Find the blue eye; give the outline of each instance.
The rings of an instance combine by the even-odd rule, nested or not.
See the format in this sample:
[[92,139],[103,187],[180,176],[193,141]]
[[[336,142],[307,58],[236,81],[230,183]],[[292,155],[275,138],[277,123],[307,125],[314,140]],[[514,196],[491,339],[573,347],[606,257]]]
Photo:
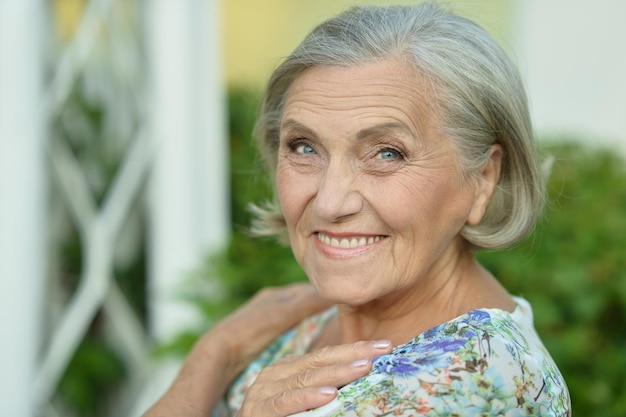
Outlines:
[[305,154],[315,154],[315,150],[309,145],[305,144],[298,144],[300,145],[295,146],[294,150],[296,153]]
[[378,155],[381,159],[386,160],[392,160],[396,159],[401,158],[401,156],[400,152],[396,151],[397,150],[387,148],[380,151]]

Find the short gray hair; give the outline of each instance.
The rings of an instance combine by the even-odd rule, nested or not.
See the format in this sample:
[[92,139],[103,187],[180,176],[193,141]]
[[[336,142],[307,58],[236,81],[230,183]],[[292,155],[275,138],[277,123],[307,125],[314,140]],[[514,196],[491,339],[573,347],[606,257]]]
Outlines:
[[[525,91],[516,67],[492,37],[479,26],[432,3],[424,3],[416,6],[354,7],[318,25],[272,74],[267,87],[255,132],[259,147],[273,179],[276,169],[280,127],[285,100],[293,81],[308,69],[315,67],[345,67],[402,56],[435,87],[436,103],[441,131],[455,147],[462,170],[471,176],[488,159],[491,146],[498,142],[504,149],[501,177],[483,218],[478,225],[464,227],[460,234],[475,248],[504,248],[520,240],[531,230],[540,214],[544,201],[544,180],[535,147]],[[251,230],[256,234],[286,236],[286,225],[278,203],[274,202],[263,206],[252,206],[256,218]]]

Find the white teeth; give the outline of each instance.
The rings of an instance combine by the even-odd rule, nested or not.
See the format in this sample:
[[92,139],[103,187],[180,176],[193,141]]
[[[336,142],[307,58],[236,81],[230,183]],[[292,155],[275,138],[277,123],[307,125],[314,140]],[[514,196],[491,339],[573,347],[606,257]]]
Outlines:
[[348,238],[344,238],[340,239],[336,238],[332,238],[322,233],[317,233],[318,237],[321,242],[332,247],[347,249],[350,248],[355,248],[370,245],[381,240],[382,236],[373,236],[368,238],[364,237],[356,238],[358,237]]

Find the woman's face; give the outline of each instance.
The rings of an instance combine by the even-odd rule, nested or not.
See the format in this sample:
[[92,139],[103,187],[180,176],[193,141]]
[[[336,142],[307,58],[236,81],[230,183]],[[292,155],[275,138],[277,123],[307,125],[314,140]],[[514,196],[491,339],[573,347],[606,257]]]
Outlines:
[[295,257],[321,295],[335,302],[359,306],[388,296],[421,291],[445,277],[462,248],[459,232],[466,222],[475,223],[482,215],[485,205],[476,181],[463,178],[457,165],[453,148],[437,127],[433,91],[402,60],[388,60],[348,68],[330,67],[309,69],[293,83],[288,95],[281,124],[277,171],[277,188]]

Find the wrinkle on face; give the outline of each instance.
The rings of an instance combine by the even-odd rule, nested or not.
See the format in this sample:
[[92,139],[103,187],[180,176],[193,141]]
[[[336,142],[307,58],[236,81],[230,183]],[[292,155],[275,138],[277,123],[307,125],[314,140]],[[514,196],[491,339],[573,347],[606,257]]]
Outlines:
[[[425,83],[420,80],[417,74],[409,65],[399,61],[396,71],[387,72],[383,69],[377,74],[371,74],[367,69],[370,64],[365,64],[353,68],[352,77],[353,84],[359,87],[346,92],[344,80],[331,77],[316,77],[316,83],[301,82],[313,71],[326,70],[331,73],[334,68],[314,68],[306,71],[292,84],[286,102],[282,120],[289,120],[289,110],[306,107],[308,111],[316,115],[323,116],[328,110],[339,114],[354,112],[354,116],[366,119],[370,118],[375,119],[381,117],[380,108],[385,107],[395,112],[399,122],[405,124],[417,133],[419,137],[424,137],[426,132],[433,129],[431,118],[419,120],[417,115],[433,114],[436,101],[434,90]],[[373,94],[378,95],[380,102],[373,104],[371,100]],[[414,73],[413,79],[407,79],[406,74],[407,70]],[[410,97],[407,97],[406,91],[410,91]],[[344,130],[343,134],[350,133]]]
[[[306,71],[295,80],[286,99],[281,126],[277,173],[277,190],[289,232],[294,255],[320,293],[336,302],[359,305],[377,304],[387,296],[401,292],[410,299],[440,289],[440,276],[451,275],[447,266],[458,253],[457,236],[464,224],[474,196],[473,188],[462,178],[453,147],[439,129],[432,85],[426,82],[405,62],[389,60],[347,68],[317,67]],[[330,259],[321,253],[314,234],[320,230],[336,233],[386,235],[378,250],[367,255],[341,259]],[[403,153],[401,158],[382,159],[380,151],[384,146]],[[316,199],[329,198],[324,214],[316,210]],[[305,143],[311,152],[303,153],[293,144]]]

